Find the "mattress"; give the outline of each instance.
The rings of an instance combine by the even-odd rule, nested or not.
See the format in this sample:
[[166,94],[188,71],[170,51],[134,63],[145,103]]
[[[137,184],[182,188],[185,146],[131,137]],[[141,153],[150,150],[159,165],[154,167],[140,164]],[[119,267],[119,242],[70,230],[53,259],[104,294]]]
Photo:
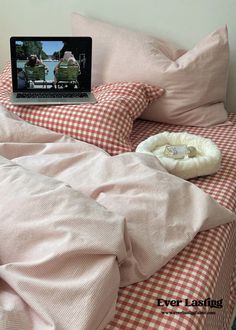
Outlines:
[[[116,315],[105,330],[128,329],[156,329],[160,330],[169,329],[193,329],[197,330],[204,329],[228,329],[236,300],[236,223],[232,223],[199,233],[189,245],[159,271],[146,281],[120,289],[118,298]],[[222,151],[222,161],[220,169],[216,174],[189,180],[208,193],[222,205],[235,212],[236,205],[236,114],[229,114],[232,125],[207,128],[176,126],[141,120],[135,121],[132,133],[133,151],[139,143],[148,137],[165,131],[174,132],[186,132],[212,139]],[[180,300],[179,306],[171,306],[169,301]],[[203,306],[192,306],[195,302],[202,301]]]

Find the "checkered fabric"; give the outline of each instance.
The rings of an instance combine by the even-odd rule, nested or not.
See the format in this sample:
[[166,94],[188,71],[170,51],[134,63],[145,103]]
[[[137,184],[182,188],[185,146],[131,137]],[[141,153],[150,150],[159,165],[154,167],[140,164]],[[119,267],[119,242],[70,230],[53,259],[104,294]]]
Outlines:
[[4,85],[0,90],[0,101],[8,110],[13,112],[26,121],[32,124],[74,137],[75,138],[95,145],[107,151],[109,154],[114,155],[132,150],[132,146],[130,142],[130,134],[132,130],[133,122],[145,109],[151,102],[155,100],[163,94],[163,90],[156,87],[141,83],[131,83],[127,82],[110,84],[103,85],[95,88],[94,93],[99,103],[94,104],[70,105],[51,105],[43,106],[36,105],[16,106],[11,103],[9,99],[11,88],[10,67],[8,63],[0,78]]
[[[192,242],[164,267],[149,279],[143,282],[120,289],[117,306],[117,312],[114,318],[106,328],[106,330],[130,329],[141,330],[198,330],[202,329],[213,330],[221,330],[228,329],[234,305],[236,301],[236,268],[235,264],[236,256],[236,223],[218,227],[198,234]],[[208,128],[185,127],[161,124],[140,120],[135,121],[131,138],[134,150],[139,143],[150,136],[164,131],[177,132],[185,131],[212,139],[222,151],[222,166],[217,174],[190,180],[217,200],[224,206],[232,210],[236,210],[236,115],[230,114],[229,119],[233,122],[234,126],[223,126]],[[218,300],[223,298],[223,309],[204,307],[190,307],[181,305],[177,307],[157,307],[156,299],[190,299],[199,299],[203,300],[207,298]]]

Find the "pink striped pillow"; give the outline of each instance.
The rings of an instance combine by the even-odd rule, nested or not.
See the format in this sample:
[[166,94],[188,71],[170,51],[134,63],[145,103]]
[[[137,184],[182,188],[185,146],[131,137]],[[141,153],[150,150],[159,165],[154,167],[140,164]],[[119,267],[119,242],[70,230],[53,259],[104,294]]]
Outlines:
[[125,82],[102,85],[93,90],[99,102],[95,104],[48,106],[31,105],[23,106],[17,106],[10,103],[9,96],[11,88],[9,65],[1,76],[1,81],[5,81],[4,86],[0,87],[0,101],[6,108],[6,109],[15,113],[24,120],[36,125],[61,133],[71,136],[75,138],[95,145],[103,149],[113,156],[123,152],[128,152],[132,150],[130,139],[130,134],[132,130],[133,122],[146,108],[150,103],[160,97],[163,93],[163,89],[146,84]]

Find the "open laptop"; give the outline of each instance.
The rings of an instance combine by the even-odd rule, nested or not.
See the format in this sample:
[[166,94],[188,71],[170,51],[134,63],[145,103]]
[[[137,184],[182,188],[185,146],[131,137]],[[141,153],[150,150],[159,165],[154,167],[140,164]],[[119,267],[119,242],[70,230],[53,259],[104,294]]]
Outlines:
[[11,55],[12,81],[13,91],[11,101],[15,104],[70,104],[95,103],[96,99],[91,92],[91,77],[92,55],[92,39],[89,37],[11,37],[10,41]]

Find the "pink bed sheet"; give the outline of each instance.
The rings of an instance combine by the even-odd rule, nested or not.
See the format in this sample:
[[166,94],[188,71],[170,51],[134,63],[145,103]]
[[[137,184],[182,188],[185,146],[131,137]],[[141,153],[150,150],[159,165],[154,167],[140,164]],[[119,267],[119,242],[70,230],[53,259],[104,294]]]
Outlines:
[[[117,312],[112,322],[107,326],[106,330],[130,329],[143,330],[167,330],[171,329],[192,330],[217,330],[228,330],[232,314],[236,301],[236,222],[213,229],[198,234],[192,242],[165,266],[148,280],[128,287],[120,289],[117,305]],[[234,125],[226,127],[221,126],[209,128],[186,127],[162,124],[141,120],[136,121],[133,128],[132,139],[134,151],[138,143],[150,136],[164,131],[177,132],[185,131],[212,139],[222,151],[222,162],[220,170],[214,175],[192,179],[192,182],[215,198],[218,202],[231,210],[236,211],[236,114],[229,114],[229,118]],[[206,307],[204,311],[198,314],[199,309],[186,306],[172,307],[157,307],[157,299],[176,299],[203,300],[208,298],[218,300],[222,300],[223,308],[214,308]]]

